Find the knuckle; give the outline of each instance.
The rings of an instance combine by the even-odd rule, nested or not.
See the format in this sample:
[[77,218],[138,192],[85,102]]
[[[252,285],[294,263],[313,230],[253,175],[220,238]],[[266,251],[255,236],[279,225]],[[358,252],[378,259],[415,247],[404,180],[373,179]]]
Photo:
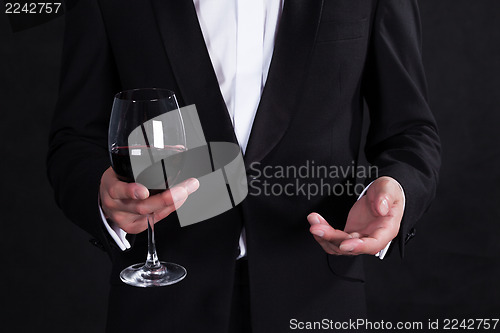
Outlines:
[[162,198],[162,202],[164,206],[170,206],[174,204],[173,195],[171,191],[172,190],[163,192],[161,198]]
[[140,215],[145,215],[150,213],[149,209],[144,205],[140,204],[139,203],[136,207],[135,211]]
[[167,207],[171,206],[173,205],[173,201],[168,197],[166,197],[162,196],[162,200],[161,202],[162,206]]
[[169,206],[173,204],[172,196],[171,191],[173,190],[167,190],[161,193],[161,202],[163,206]]
[[173,206],[170,206],[154,214],[155,223],[165,218],[171,214],[174,211]]
[[122,225],[124,222],[124,218],[123,214],[121,214],[115,211],[111,211],[108,215],[111,220],[123,229],[122,226]]
[[155,224],[163,218],[163,213],[161,212],[155,212],[151,215],[153,216],[153,220]]
[[114,186],[112,186],[107,188],[108,195],[112,198],[117,198],[117,194],[116,187]]
[[115,201],[108,196],[106,195],[101,197],[101,205],[104,209],[105,208],[111,209],[115,207]]

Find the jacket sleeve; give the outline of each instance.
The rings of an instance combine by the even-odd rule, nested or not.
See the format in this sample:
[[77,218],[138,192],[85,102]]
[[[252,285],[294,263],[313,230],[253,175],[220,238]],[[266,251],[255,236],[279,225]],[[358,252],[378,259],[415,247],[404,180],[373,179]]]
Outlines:
[[401,256],[404,254],[404,245],[414,234],[414,225],[427,209],[435,195],[440,163],[440,143],[436,123],[428,104],[426,82],[421,53],[421,32],[419,12],[416,0],[379,0],[374,16],[367,63],[363,80],[362,90],[369,108],[370,123],[365,150],[367,160],[378,167],[379,176],[390,176],[396,179],[404,189],[406,200],[406,206],[399,236]]
[[110,245],[99,212],[97,199],[101,175],[111,165],[107,149],[107,129],[114,95],[120,88],[116,69],[113,60],[97,1],[88,1],[67,1],[66,5],[64,42],[60,80],[59,96],[51,127],[47,163],[49,181],[53,187],[57,203],[69,219],[99,240],[101,245],[108,249]]

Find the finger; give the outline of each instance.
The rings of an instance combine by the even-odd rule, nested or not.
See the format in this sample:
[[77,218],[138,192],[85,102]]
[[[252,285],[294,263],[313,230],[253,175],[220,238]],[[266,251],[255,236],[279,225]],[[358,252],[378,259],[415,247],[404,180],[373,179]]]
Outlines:
[[177,186],[179,186],[179,185],[185,187],[188,193],[188,194],[192,194],[194,192],[199,188],[200,184],[197,178],[190,178],[182,182],[178,185]]
[[358,232],[352,232],[348,234],[351,235],[352,238],[360,238],[363,236]]
[[[310,214],[309,214],[307,218],[311,226],[313,226],[318,225],[323,226],[318,229],[329,230],[331,229],[342,232],[341,230],[338,230],[332,227],[331,226],[320,214],[314,212]],[[346,233],[343,234],[347,235]]]
[[[147,229],[148,223],[147,224],[148,218],[151,218],[155,224],[163,219],[169,215],[178,208],[186,201],[187,197],[186,195],[185,199],[175,203],[175,205],[169,205],[157,211],[149,213],[140,214],[122,211],[118,211],[114,213],[114,217],[113,221],[118,221],[118,224],[122,230],[129,234],[136,234],[141,232]],[[142,210],[142,208],[138,210]]]
[[370,254],[374,255],[386,247],[389,242],[395,237],[391,231],[387,228],[379,228],[371,235],[365,237],[348,239],[342,242],[339,247],[340,251],[346,254],[356,255],[361,254]]
[[190,178],[178,184],[169,190],[162,193],[159,197],[161,198],[162,202],[165,207],[174,205],[176,207],[180,207],[179,203],[184,203],[188,196],[194,192],[198,189],[200,185],[199,181],[195,178]]
[[341,255],[341,251],[337,245],[341,243],[339,241],[338,244],[324,240],[322,236],[318,236],[314,234],[313,233],[313,237],[326,253],[330,254]]
[[307,217],[308,222],[312,225],[318,224],[329,225],[329,223],[319,214],[314,212],[310,214]]
[[120,181],[114,173],[107,179],[106,187],[106,191],[110,197],[115,200],[123,200],[130,199],[139,200],[143,200],[149,197],[149,192],[147,188],[141,184],[137,183],[128,183]]
[[337,230],[330,226],[326,220],[317,213],[313,213],[308,216],[308,220],[311,224],[310,231],[314,236],[316,240],[325,250],[332,249],[332,245],[336,249],[340,244],[343,240],[353,237],[341,230]]
[[147,197],[144,192],[149,192],[141,185],[137,186],[137,185],[133,183],[129,183],[121,182],[118,178],[112,167],[109,167],[103,174],[101,178],[100,191],[101,197],[108,197],[112,200],[143,198]]
[[121,228],[128,234],[137,234],[142,232],[147,229],[147,216],[136,216],[136,219],[126,224],[122,227]]
[[344,242],[339,246],[339,250],[344,254],[353,255],[367,254],[374,255],[384,248],[387,243],[382,246],[380,240],[373,238],[367,237],[360,238],[349,240]]
[[[157,223],[165,218],[177,209],[181,207],[187,199],[187,195],[184,199],[174,204],[176,205],[170,205],[153,213],[149,215],[155,225]],[[129,233],[138,233],[143,231],[147,229],[147,221],[148,215],[135,215],[136,219],[129,224],[128,228],[134,232],[126,232]]]
[[342,251],[335,245],[327,242],[322,242],[317,240],[315,235],[314,239],[315,238],[318,242],[318,243],[321,247],[327,254],[334,255],[342,255]]
[[158,194],[152,196],[145,200],[139,201],[130,201],[122,208],[127,212],[135,214],[142,215],[152,214],[156,212],[164,209],[170,207],[175,211],[175,205],[176,203],[187,199],[188,195],[187,190],[181,186],[177,187],[177,186]]
[[386,217],[402,215],[404,207],[403,204],[405,200],[398,198],[394,194],[384,193],[385,194],[380,194],[376,200],[376,204],[372,206],[376,216]]
[[368,190],[367,195],[371,204],[372,211],[374,212],[375,216],[385,216],[389,215],[392,209],[397,206],[404,201],[403,194],[401,187],[398,182],[394,179],[390,177],[384,176],[376,180]]
[[376,200],[374,201],[375,203],[375,212],[380,216],[385,216],[389,213],[390,209],[390,208],[391,196],[387,193],[379,193]]
[[[199,182],[196,178],[191,178],[175,186],[170,189],[150,197],[145,200],[137,201],[139,200],[122,200],[122,205],[118,208],[127,212],[140,215],[152,214],[158,211],[164,210],[170,212],[176,209],[175,207],[179,205],[178,203],[186,200],[189,194],[190,194],[197,190],[199,186]],[[169,211],[164,209],[168,207],[172,207]]]
[[121,211],[113,211],[110,217],[109,217],[118,227],[124,231],[129,234],[136,234],[143,231],[146,227],[146,223],[139,223],[143,216]]
[[185,199],[175,203],[175,205],[172,205],[168,206],[161,210],[154,213],[154,223],[156,223],[161,220],[165,218],[176,210],[180,208],[186,201],[187,197]]
[[314,235],[318,237],[321,241],[328,242],[332,243],[338,246],[343,240],[352,238],[352,236],[348,234],[341,230],[335,229],[330,226],[319,225],[315,225],[310,227],[310,232]]
[[375,186],[372,193],[369,193],[368,199],[370,200],[370,208],[374,216],[385,216],[389,213],[390,209],[391,198],[390,194],[385,191],[385,187],[381,186]]

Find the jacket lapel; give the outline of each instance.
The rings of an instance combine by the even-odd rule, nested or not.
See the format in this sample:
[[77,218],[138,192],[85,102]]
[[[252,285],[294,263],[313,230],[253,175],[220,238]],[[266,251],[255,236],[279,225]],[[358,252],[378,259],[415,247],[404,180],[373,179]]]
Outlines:
[[278,29],[273,55],[266,83],[253,125],[245,156],[245,162],[248,167],[252,162],[261,161],[280,141],[288,127],[295,111],[300,93],[300,89],[307,71],[310,55],[312,51],[319,24],[323,0],[285,0],[282,14]]
[[217,81],[216,77],[197,17],[193,2],[189,0],[151,0],[166,52],[179,87],[181,100],[186,105],[196,104],[197,109],[203,128],[206,140],[213,141],[237,142],[229,115]]

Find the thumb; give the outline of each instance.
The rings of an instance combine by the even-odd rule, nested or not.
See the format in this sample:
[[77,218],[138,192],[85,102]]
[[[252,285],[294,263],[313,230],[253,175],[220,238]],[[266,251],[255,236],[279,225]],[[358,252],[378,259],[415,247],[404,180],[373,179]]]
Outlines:
[[389,203],[390,201],[390,196],[386,193],[380,193],[375,201],[375,212],[376,214],[381,216],[385,216],[389,213],[390,207]]
[[404,193],[401,186],[396,180],[390,177],[385,176],[377,179],[371,184],[367,191],[368,202],[370,203],[371,210],[374,215],[384,217],[394,213],[396,213],[393,211],[401,209],[401,213],[404,208],[404,201],[405,203]]
[[369,203],[370,203],[370,209],[374,216],[387,216],[390,210],[391,197],[389,193],[386,191],[384,186],[380,186],[380,184],[375,183],[370,186],[366,195]]

